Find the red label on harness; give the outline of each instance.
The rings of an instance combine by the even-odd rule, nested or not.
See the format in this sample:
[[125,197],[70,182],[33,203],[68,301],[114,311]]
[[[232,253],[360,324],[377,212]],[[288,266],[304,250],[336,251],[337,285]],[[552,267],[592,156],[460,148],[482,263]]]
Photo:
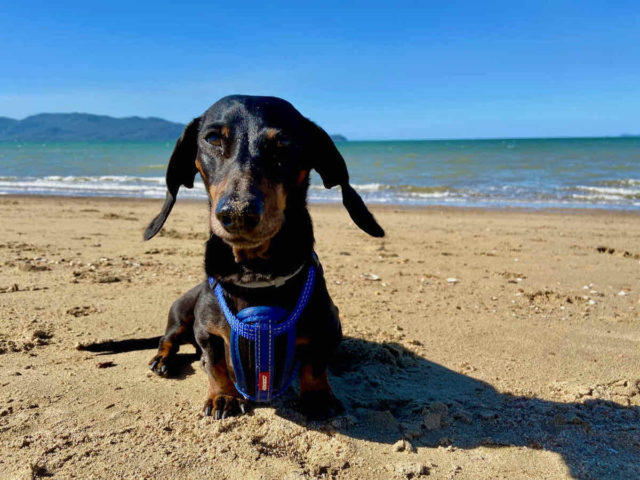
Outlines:
[[268,372],[260,372],[259,375],[259,390],[262,391],[267,391],[269,390],[270,378],[270,373]]

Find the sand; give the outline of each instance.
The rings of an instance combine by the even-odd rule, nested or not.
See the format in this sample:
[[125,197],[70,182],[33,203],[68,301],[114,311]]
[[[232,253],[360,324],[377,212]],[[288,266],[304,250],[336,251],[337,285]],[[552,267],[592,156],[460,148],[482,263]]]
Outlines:
[[[2,197],[0,209],[0,479],[46,478],[273,479],[337,478],[342,479],[483,479],[640,478],[640,217],[637,213],[491,210],[440,208],[372,208],[389,236],[374,240],[357,229],[339,206],[312,206],[318,253],[325,269],[328,287],[340,310],[346,339],[331,365],[330,379],[347,412],[331,421],[310,423],[297,413],[293,393],[272,406],[256,408],[251,415],[219,421],[201,416],[207,381],[191,346],[181,349],[182,369],[177,378],[161,379],[147,371],[156,336],[162,335],[171,301],[203,278],[202,259],[207,217],[207,204],[179,201],[162,234],[148,243],[141,240],[143,228],[159,209],[161,201]],[[76,350],[77,343],[105,342],[92,351]]]

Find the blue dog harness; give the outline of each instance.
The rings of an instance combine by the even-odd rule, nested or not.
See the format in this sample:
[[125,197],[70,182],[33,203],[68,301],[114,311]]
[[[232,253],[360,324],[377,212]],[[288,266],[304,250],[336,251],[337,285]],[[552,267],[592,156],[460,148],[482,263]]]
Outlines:
[[[248,399],[258,402],[268,402],[285,392],[295,377],[299,367],[298,362],[294,362],[296,335],[296,325],[312,294],[315,282],[317,258],[314,253],[314,261],[310,263],[305,283],[293,311],[289,313],[283,308],[276,306],[257,306],[245,308],[234,315],[225,300],[223,287],[209,276],[209,286],[213,289],[219,305],[230,327],[230,346],[231,360],[236,378],[235,385],[239,393]],[[284,359],[275,352],[285,351]]]

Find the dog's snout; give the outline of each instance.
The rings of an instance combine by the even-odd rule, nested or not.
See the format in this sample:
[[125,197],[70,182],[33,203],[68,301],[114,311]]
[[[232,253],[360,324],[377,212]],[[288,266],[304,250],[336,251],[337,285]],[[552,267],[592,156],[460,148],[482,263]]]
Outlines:
[[225,230],[231,233],[247,233],[255,229],[260,222],[262,218],[264,208],[261,196],[257,195],[250,199],[242,200],[232,197],[227,197],[220,199],[216,207],[215,215]]

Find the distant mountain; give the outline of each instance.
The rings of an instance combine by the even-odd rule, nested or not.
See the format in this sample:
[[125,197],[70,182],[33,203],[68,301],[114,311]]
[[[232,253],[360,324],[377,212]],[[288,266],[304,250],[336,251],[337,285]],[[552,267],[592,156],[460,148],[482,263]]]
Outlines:
[[19,123],[18,120],[13,119],[6,117],[0,117],[0,137],[4,130],[15,125],[15,124]]
[[[153,117],[146,118],[136,117],[115,118],[110,116],[81,113],[42,113],[18,120],[0,116],[0,141],[32,141],[43,142],[66,141],[134,141],[138,140],[155,141],[174,141],[179,137],[185,125]],[[334,142],[341,142],[347,140],[343,135],[330,135]]]
[[0,117],[0,141],[101,141],[164,140],[171,141],[177,139],[185,125],[153,117],[147,118],[136,117],[116,118],[108,116],[79,113],[70,113],[58,114],[44,113],[31,116],[21,120]]

